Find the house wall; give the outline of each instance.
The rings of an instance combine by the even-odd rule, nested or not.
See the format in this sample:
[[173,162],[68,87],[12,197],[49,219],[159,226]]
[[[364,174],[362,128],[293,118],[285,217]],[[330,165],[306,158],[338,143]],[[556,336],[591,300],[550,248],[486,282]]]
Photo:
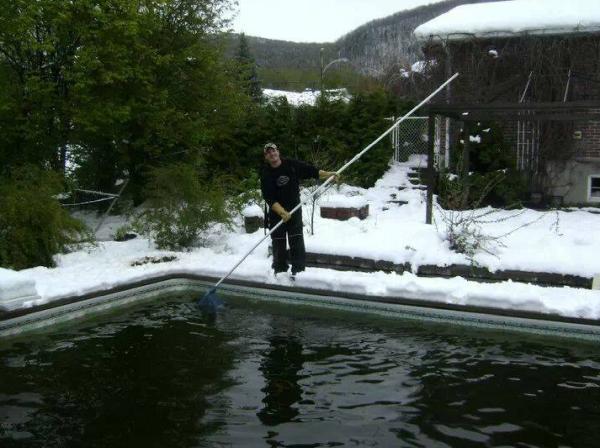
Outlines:
[[[513,38],[475,39],[449,42],[447,47],[438,44],[424,48],[425,54],[438,60],[439,78],[443,78],[450,63],[452,72],[460,72],[461,76],[452,84],[451,103],[469,103],[518,102],[524,93],[523,102],[564,102],[566,92],[566,101],[600,100],[600,33],[590,35],[552,36],[522,36]],[[588,203],[588,176],[599,172],[600,156],[600,120],[566,121],[557,126],[555,122],[540,123],[540,128],[551,133],[540,133],[540,164],[537,178],[532,184],[532,191],[543,188],[548,196],[563,196],[565,203],[579,204]],[[514,116],[496,122],[504,131],[505,142],[510,146],[512,152],[517,155],[517,121]],[[557,134],[561,125],[563,129],[562,135]],[[530,73],[531,81],[525,91]],[[565,172],[557,172],[561,166]]]
[[550,196],[556,198],[556,202],[560,202],[565,205],[600,205],[600,199],[589,198],[589,182],[590,176],[600,176],[600,160],[594,161],[583,161],[571,160],[565,163],[552,162],[547,167],[549,175],[553,177],[556,181],[547,191]]

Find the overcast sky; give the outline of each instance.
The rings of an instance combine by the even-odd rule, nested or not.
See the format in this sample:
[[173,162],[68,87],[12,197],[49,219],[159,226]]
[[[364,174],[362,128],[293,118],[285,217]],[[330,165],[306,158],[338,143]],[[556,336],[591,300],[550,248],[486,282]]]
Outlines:
[[243,32],[248,35],[268,38],[301,42],[331,42],[371,20],[384,17],[397,12],[426,4],[435,3],[443,0],[239,0],[239,10],[233,24],[234,32]]

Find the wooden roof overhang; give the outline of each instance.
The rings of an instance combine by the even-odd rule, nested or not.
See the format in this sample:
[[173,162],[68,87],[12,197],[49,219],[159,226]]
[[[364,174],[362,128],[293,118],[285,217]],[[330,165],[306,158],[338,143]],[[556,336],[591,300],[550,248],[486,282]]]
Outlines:
[[482,121],[498,119],[508,120],[549,121],[581,121],[600,120],[600,100],[592,101],[558,102],[517,103],[499,102],[483,104],[479,103],[436,103],[425,105],[422,111],[429,115],[439,115],[456,119],[462,121]]

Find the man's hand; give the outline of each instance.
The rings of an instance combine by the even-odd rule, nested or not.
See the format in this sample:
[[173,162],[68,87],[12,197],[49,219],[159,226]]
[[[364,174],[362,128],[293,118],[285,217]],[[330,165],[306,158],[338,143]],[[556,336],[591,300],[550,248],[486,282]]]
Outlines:
[[284,209],[282,213],[280,215],[281,218],[284,223],[288,222],[291,218],[291,214]]
[[275,202],[271,207],[274,212],[279,215],[281,219],[284,223],[289,221],[291,217],[291,214],[277,202]]
[[340,176],[335,172],[320,170],[319,173],[319,177],[321,180],[325,180],[333,176],[334,177],[333,181],[337,183],[339,182],[340,178]]

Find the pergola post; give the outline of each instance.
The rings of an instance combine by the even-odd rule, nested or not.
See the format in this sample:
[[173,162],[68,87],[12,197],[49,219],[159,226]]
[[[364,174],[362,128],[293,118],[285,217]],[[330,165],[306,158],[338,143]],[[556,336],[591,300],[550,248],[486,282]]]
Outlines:
[[427,175],[427,188],[426,211],[426,224],[432,224],[433,206],[433,192],[435,184],[435,162],[434,158],[435,156],[434,152],[435,128],[435,114],[429,114],[428,123],[428,142]]
[[470,169],[470,157],[469,153],[470,149],[470,139],[471,121],[463,121],[463,135],[464,139],[463,141],[462,162],[463,166],[462,167],[461,180],[464,187],[462,201],[462,206],[466,208],[468,205],[468,201],[470,189],[469,175]]

